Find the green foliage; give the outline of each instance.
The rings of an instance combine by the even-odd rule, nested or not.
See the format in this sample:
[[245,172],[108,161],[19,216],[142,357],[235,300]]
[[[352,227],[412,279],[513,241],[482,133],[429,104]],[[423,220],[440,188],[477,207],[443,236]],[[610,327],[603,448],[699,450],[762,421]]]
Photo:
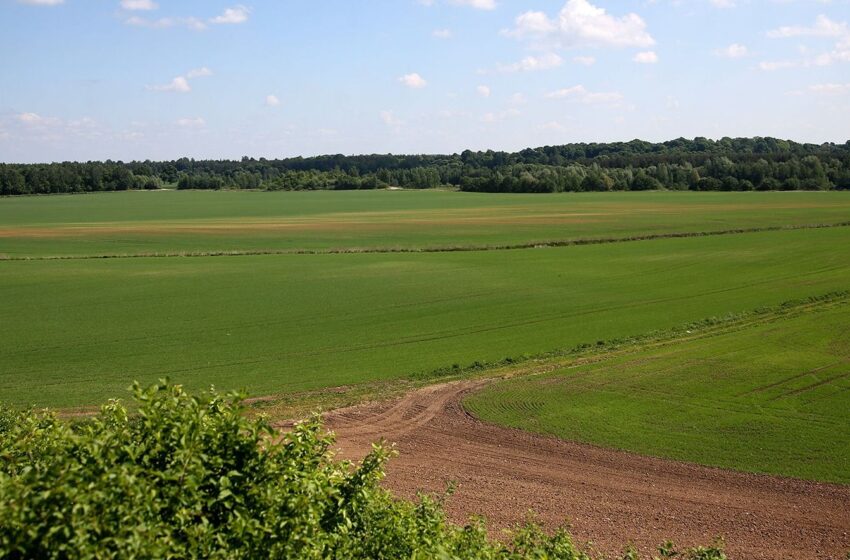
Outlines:
[[240,189],[297,190],[329,189],[336,190],[371,189],[392,186],[419,189],[450,185],[477,192],[542,192],[670,189],[675,190],[819,190],[850,188],[850,144],[803,144],[771,138],[680,139],[654,144],[638,140],[603,144],[573,144],[526,149],[515,153],[487,151],[445,155],[374,155],[351,156],[335,155],[277,160],[245,158],[239,161],[182,159],[163,162],[94,162],[0,166],[0,195],[139,189],[150,177],[168,183],[178,181],[178,189]]
[[[118,401],[105,405],[95,419],[71,427],[47,413],[0,411],[0,555],[4,558],[226,558],[373,559],[590,560],[563,530],[547,537],[533,522],[519,528],[507,544],[488,542],[484,522],[477,519],[462,528],[447,522],[439,501],[422,495],[417,503],[396,500],[378,486],[391,451],[379,444],[359,465],[335,461],[330,450],[333,440],[316,418],[297,425],[281,438],[264,419],[249,420],[244,416],[239,395],[222,395],[214,391],[191,397],[179,386],[162,382],[144,390],[135,384],[133,391],[138,410],[132,417]],[[705,554],[686,558],[706,560],[724,557]]]

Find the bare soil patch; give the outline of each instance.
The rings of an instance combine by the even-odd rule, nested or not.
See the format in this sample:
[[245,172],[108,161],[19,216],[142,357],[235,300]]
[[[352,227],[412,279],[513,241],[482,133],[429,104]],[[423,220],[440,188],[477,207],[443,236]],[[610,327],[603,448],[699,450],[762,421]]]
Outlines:
[[537,513],[543,524],[551,529],[568,520],[578,541],[593,541],[595,550],[614,555],[631,541],[646,555],[668,537],[685,546],[710,543],[717,535],[726,538],[728,555],[734,560],[772,560],[779,558],[843,560],[850,547],[850,487],[722,470],[644,456],[560,440],[483,423],[467,413],[460,404],[466,394],[481,387],[487,381],[466,381],[423,388],[395,401],[358,406],[326,414],[327,427],[337,433],[341,456],[357,460],[369,451],[372,442],[382,438],[395,443],[401,455],[391,462],[385,485],[399,496],[414,497],[417,491],[442,492],[450,480],[457,484],[456,493],[447,501],[447,510],[455,521],[463,523],[473,514],[485,514],[497,536],[497,531],[522,521],[530,509]]

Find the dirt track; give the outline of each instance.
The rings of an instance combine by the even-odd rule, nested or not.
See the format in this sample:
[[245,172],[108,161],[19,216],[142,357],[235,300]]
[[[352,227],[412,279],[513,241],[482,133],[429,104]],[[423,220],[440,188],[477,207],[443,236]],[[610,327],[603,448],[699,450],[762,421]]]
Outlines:
[[448,500],[447,509],[455,521],[463,522],[473,513],[485,514],[493,528],[506,528],[523,519],[528,510],[534,510],[545,525],[551,528],[568,519],[578,542],[593,541],[595,550],[613,555],[632,541],[644,555],[654,551],[655,546],[669,538],[681,545],[710,544],[717,535],[726,538],[728,554],[732,560],[819,559],[843,560],[850,549],[850,488],[783,478],[745,474],[596,448],[482,423],[466,413],[460,403],[465,394],[481,386],[481,382],[461,382],[424,388],[397,401],[334,411],[326,415],[327,426],[336,432],[342,456],[357,459],[367,452],[372,442],[380,438],[396,443],[401,455],[391,462],[386,486],[399,495],[412,498],[417,490],[441,492],[449,480],[457,483],[456,493]]

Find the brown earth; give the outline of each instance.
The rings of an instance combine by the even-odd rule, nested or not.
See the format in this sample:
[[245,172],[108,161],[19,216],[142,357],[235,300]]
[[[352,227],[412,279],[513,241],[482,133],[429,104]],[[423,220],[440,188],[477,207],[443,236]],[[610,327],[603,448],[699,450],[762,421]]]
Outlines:
[[390,462],[385,486],[398,495],[410,498],[419,490],[441,493],[452,480],[458,487],[445,506],[452,519],[463,524],[472,514],[484,514],[495,531],[520,523],[531,509],[550,530],[568,520],[578,542],[592,541],[594,550],[607,554],[619,553],[630,542],[646,555],[667,538],[684,547],[711,543],[718,536],[725,538],[727,553],[732,560],[819,559],[843,560],[850,549],[850,487],[729,471],[594,447],[482,423],[467,413],[460,404],[464,396],[486,382],[466,381],[424,388],[393,402],[363,405],[326,414],[327,427],[336,432],[341,456],[357,460],[380,438],[396,443],[400,456]]

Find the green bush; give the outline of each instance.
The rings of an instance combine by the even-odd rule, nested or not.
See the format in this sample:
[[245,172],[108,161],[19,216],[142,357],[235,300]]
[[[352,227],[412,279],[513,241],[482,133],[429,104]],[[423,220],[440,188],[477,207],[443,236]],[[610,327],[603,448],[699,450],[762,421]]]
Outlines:
[[[163,382],[145,390],[133,387],[137,410],[132,416],[118,401],[104,406],[97,418],[70,426],[49,413],[17,412],[0,408],[0,558],[163,558],[502,559],[543,559],[590,560],[590,556],[576,547],[565,530],[548,537],[532,523],[516,531],[508,544],[489,542],[483,521],[475,520],[463,528],[447,522],[439,501],[422,495],[417,503],[394,499],[378,485],[391,452],[380,444],[358,465],[333,460],[332,439],[317,419],[306,421],[282,437],[263,419],[249,419],[243,414],[242,397],[211,392],[191,397],[179,386]],[[699,549],[680,557],[719,560],[725,558],[719,549]]]

